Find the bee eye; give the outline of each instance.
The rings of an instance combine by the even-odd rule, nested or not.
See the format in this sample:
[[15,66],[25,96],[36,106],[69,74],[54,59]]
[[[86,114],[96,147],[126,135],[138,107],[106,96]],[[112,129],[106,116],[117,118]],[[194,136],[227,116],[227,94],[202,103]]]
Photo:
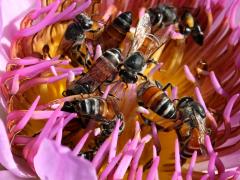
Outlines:
[[83,29],[86,30],[90,30],[92,28],[93,22],[90,20],[85,22],[82,24]]

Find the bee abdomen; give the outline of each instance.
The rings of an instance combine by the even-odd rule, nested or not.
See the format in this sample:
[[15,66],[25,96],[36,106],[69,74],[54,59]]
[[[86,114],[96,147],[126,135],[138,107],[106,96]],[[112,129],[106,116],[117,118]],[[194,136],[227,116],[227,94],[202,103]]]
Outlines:
[[79,104],[76,107],[78,113],[79,111],[79,114],[88,115],[98,115],[100,111],[100,100],[95,98],[90,98],[88,99],[81,100],[77,103]]
[[114,21],[109,25],[106,28],[103,32],[101,36],[99,37],[98,41],[100,41],[101,46],[104,50],[115,47],[119,47],[120,44],[124,39],[131,26],[132,22],[132,16],[131,12],[124,12],[114,19]]
[[121,54],[119,50],[115,48],[111,48],[113,49],[109,49],[103,53],[103,56],[109,60],[112,62],[110,63],[113,63],[116,68],[120,63]]
[[132,13],[130,12],[125,12],[121,14],[113,21],[113,27],[114,27],[121,33],[126,34],[129,30],[131,26],[132,22]]
[[194,151],[194,150],[188,147],[188,143],[184,146],[179,148],[181,148],[180,154],[181,160],[185,160],[191,157],[192,157],[192,155]]
[[168,96],[167,96],[164,92],[158,100],[158,102],[156,106],[155,107],[154,112],[155,112],[162,117],[168,119],[176,119],[176,109],[174,105]]

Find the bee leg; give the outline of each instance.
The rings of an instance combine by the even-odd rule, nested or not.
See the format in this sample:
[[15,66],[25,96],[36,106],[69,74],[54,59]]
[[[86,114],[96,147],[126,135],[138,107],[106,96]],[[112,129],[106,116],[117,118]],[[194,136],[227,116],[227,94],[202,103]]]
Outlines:
[[141,76],[145,81],[149,81],[148,80],[147,76],[146,76],[141,73],[137,73],[137,75]]
[[182,167],[185,163],[186,163],[187,159],[180,157],[180,162]]
[[112,121],[106,121],[101,123],[100,126],[101,132],[101,136],[108,136],[106,137],[110,136],[110,135],[113,131],[116,125],[117,120],[119,119],[121,122],[121,124],[119,128],[119,134],[123,131],[125,127],[125,123],[123,117],[124,116],[120,113],[121,114],[117,114]]
[[104,90],[103,92],[100,85],[98,88],[99,93],[103,95],[104,94]]
[[167,83],[162,89],[164,91],[170,87],[172,91],[173,87],[171,83]]
[[81,152],[77,155],[80,156],[88,160],[92,161],[96,153],[96,150],[95,149],[91,149],[91,150],[85,152]]
[[114,98],[119,101],[121,100],[116,96],[110,93],[107,95],[110,96]]
[[157,80],[155,80],[155,83],[157,87],[164,91],[170,87],[172,91],[173,88],[173,85],[171,83],[167,83],[163,88],[163,85]]
[[[104,92],[101,88],[101,86],[99,86],[98,89],[99,92],[102,96],[104,93]],[[118,101],[119,99],[119,98],[110,93],[108,93],[108,97],[109,96],[116,98]]]
[[156,124],[157,130],[160,131],[165,132],[169,132],[177,128],[182,125],[182,122],[181,121],[177,121],[176,123],[170,126],[165,128]]
[[113,75],[105,81],[105,83],[112,84],[115,78],[115,75]]
[[122,133],[125,127],[125,123],[124,118],[122,113],[119,113],[115,118],[116,120],[119,119],[121,123],[121,124],[119,128],[119,134]]
[[144,126],[148,125],[146,126],[151,126],[151,121],[143,116],[144,115],[140,114],[141,117],[144,123],[145,124],[141,124],[140,128],[143,129],[144,127]]
[[128,83],[123,84],[126,86],[124,87],[126,91],[127,88],[128,90]]
[[163,85],[157,80],[155,80],[156,87],[157,86],[159,89],[163,89]]
[[146,61],[146,64],[153,64],[157,65],[157,61],[154,60],[154,59],[150,59]]

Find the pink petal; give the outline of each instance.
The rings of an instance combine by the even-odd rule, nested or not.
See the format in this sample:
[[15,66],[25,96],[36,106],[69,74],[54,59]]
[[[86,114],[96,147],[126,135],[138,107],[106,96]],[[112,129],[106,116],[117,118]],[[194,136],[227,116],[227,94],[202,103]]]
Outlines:
[[155,179],[157,172],[158,174],[158,166],[160,161],[160,157],[158,156],[154,158],[153,163],[151,167],[147,176],[147,180],[154,180],[154,177]]
[[142,180],[143,170],[143,166],[139,166],[139,167],[136,173],[136,180]]
[[96,61],[102,54],[102,50],[100,45],[97,45],[96,48],[95,56],[94,57],[94,61]]
[[219,179],[221,180],[225,180],[232,177],[236,175],[238,173],[235,171],[228,171],[222,174],[221,175]]
[[111,142],[109,137],[101,146],[97,152],[92,162],[95,168],[98,169],[100,168],[102,162],[106,156],[109,151],[110,147],[110,144]]
[[148,74],[148,78],[149,77],[153,76],[154,73],[160,69],[163,65],[163,63],[159,63],[153,67]]
[[175,142],[175,171],[172,178],[173,180],[177,180],[182,179],[181,168],[180,158],[179,143],[178,139],[176,139]]
[[32,7],[34,3],[34,1],[30,0],[14,1],[16,0],[1,0],[0,3],[0,19],[1,23],[0,28],[0,36],[1,40],[0,51],[0,60],[1,58],[0,65],[0,69],[1,71],[5,70],[6,64],[8,60],[9,55],[10,43],[12,40],[14,35],[17,31],[17,27],[19,27],[20,21],[26,13],[27,12],[29,11],[30,7]]
[[155,124],[156,123],[151,123],[152,132],[153,142],[157,149],[157,151],[160,151],[161,147],[160,140],[158,136],[158,133],[157,128]]
[[133,180],[135,178],[135,174],[137,170],[140,158],[141,158],[142,153],[144,149],[145,143],[141,143],[138,147],[136,153],[135,152],[134,157],[131,163],[130,170],[128,177],[129,180]]
[[79,155],[78,154],[81,150],[85,143],[92,131],[90,129],[88,132],[84,134],[84,135],[80,140],[73,150],[74,151],[72,151],[75,156]]
[[106,88],[106,90],[105,90],[103,95],[102,96],[103,99],[106,99],[111,89],[111,86],[109,84]]
[[17,176],[22,177],[31,177],[30,175],[20,170],[13,157],[10,146],[6,130],[2,120],[0,120],[0,164],[10,171],[11,172]]
[[173,87],[171,94],[172,95],[171,98],[173,100],[178,99],[178,88],[177,87]]
[[119,154],[112,159],[112,160],[104,170],[99,179],[102,180],[106,179],[107,177],[111,172],[116,165],[122,157],[123,153],[119,153]]
[[188,80],[193,83],[196,83],[196,80],[194,76],[191,72],[188,66],[186,65],[184,65],[184,69],[185,75]]
[[32,114],[36,107],[40,99],[40,96],[38,96],[35,100],[32,105],[29,109],[25,115],[14,128],[13,131],[14,133],[18,131],[23,129],[26,125],[30,119],[32,115]]
[[47,179],[52,180],[56,179],[61,180],[67,180],[71,179],[73,180],[82,179],[86,179],[90,180],[97,179],[96,173],[95,169],[90,162],[80,157],[78,157],[74,156],[69,148],[62,146],[59,145],[55,142],[51,140],[45,139],[41,144],[37,153],[34,159],[34,166],[36,171],[38,175],[41,179]]
[[18,92],[19,88],[19,74],[15,74],[13,80],[12,85],[11,94],[14,95]]
[[[7,39],[9,44],[10,41],[11,42],[13,36],[16,32],[21,20],[24,16],[34,4],[34,1],[30,0],[14,1],[16,0],[2,0],[1,3],[1,10],[3,22],[3,27],[4,31],[3,32],[3,37],[7,38],[6,39],[4,39],[4,45]],[[11,6],[11,10],[9,9]]]
[[228,96],[228,95],[225,91],[221,86],[214,72],[212,70],[209,75],[210,75],[210,77],[212,84],[214,88],[217,93],[223,96]]
[[150,112],[145,108],[141,106],[138,106],[136,109],[137,112],[144,114],[149,114]]
[[192,156],[190,164],[188,170],[186,177],[186,180],[191,180],[192,179],[192,175],[193,167],[195,166],[197,155],[197,151],[194,151],[193,155]]
[[119,165],[116,170],[114,174],[114,178],[117,179],[122,179],[126,173],[127,170],[130,164],[133,157],[133,155],[135,151],[139,140],[137,136],[132,140],[131,146],[130,144],[129,149],[130,150],[126,152],[119,164]]
[[16,176],[9,171],[5,170],[1,170],[3,171],[0,171],[0,179],[5,180],[32,180],[32,177],[31,179],[29,178],[21,178]]
[[208,173],[210,177],[210,179],[214,179],[215,175],[215,170],[214,172],[215,168],[215,163],[217,155],[217,153],[212,153],[210,157],[210,159],[208,165]]
[[131,140],[129,140],[125,145],[122,150],[118,155],[114,157],[110,163],[108,163],[107,167],[106,167],[100,176],[100,178],[98,179],[103,180],[107,178],[107,177],[111,172],[120,160],[122,157],[123,153],[127,152],[125,151],[128,150],[129,146],[130,144],[131,146]]
[[121,123],[119,119],[118,119],[115,127],[113,132],[111,136],[112,136],[112,142],[111,140],[109,155],[108,160],[109,164],[116,155],[117,147],[118,140],[119,130]]

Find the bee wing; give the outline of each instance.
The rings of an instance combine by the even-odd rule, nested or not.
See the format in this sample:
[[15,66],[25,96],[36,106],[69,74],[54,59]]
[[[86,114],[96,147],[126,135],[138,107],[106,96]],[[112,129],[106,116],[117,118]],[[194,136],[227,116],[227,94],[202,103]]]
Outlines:
[[151,47],[153,48],[149,47],[145,56],[145,59],[147,59],[151,58],[154,54],[156,52],[164,45],[168,42],[168,39],[161,38],[157,36],[152,34],[148,34],[147,36],[152,39],[154,40],[155,46]]
[[138,50],[144,41],[146,36],[149,34],[150,34],[151,30],[151,26],[150,15],[147,13],[144,14],[144,15],[139,21],[136,28],[133,41],[130,49],[128,53],[128,56],[132,54],[134,52]]
[[204,145],[205,136],[207,133],[206,122],[206,118],[203,119],[195,110],[193,110],[194,114],[194,116],[196,120],[198,126],[199,134],[199,138],[198,140],[200,145]]

